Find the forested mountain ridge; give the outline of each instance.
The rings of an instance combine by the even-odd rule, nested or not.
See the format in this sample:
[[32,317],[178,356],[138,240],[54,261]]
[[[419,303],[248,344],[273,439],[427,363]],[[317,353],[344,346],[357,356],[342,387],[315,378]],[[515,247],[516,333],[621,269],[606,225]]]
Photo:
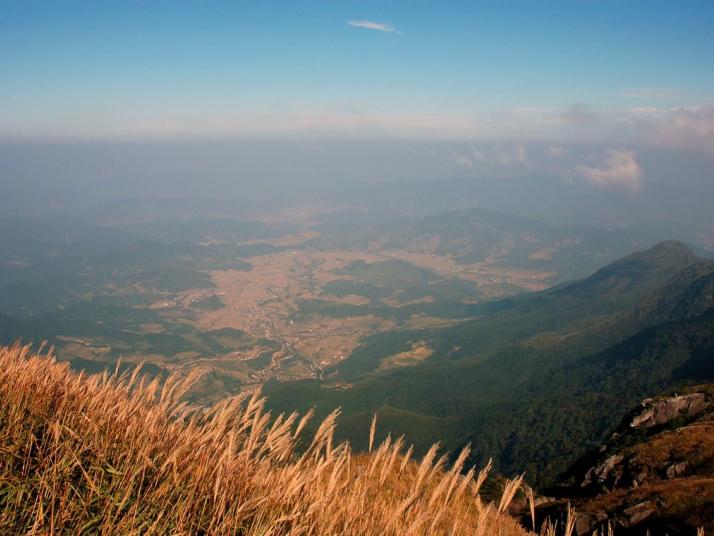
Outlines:
[[[323,382],[269,383],[265,390],[276,409],[317,405],[319,412],[342,406],[347,424],[340,430],[349,438],[350,423],[362,423],[375,410],[392,433],[405,433],[420,445],[439,434],[447,448],[455,449],[466,443],[473,443],[476,462],[493,457],[499,470],[509,473],[525,469],[532,482],[547,484],[576,457],[598,443],[631,406],[644,397],[677,385],[712,379],[712,349],[714,345],[714,300],[710,291],[714,270],[714,263],[697,257],[685,246],[677,242],[666,242],[608,265],[586,279],[541,292],[474,306],[474,319],[442,329],[390,333],[372,337],[337,368],[334,377]],[[434,350],[430,358],[415,365],[384,371],[377,370],[385,358],[409,350],[416,340]]]

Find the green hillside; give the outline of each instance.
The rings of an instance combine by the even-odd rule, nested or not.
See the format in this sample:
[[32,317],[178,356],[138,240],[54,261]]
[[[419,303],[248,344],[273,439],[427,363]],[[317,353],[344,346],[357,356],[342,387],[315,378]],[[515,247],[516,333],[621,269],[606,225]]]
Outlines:
[[[274,409],[305,408],[315,405],[322,414],[340,405],[345,415],[340,432],[360,447],[360,438],[350,436],[351,424],[363,422],[372,411],[384,413],[392,433],[405,433],[423,449],[438,437],[452,450],[471,442],[476,462],[494,457],[498,469],[507,473],[526,469],[532,482],[545,484],[604,435],[637,400],[672,386],[713,378],[714,310],[711,288],[714,264],[700,259],[679,242],[666,242],[614,262],[586,279],[541,292],[472,307],[473,319],[444,329],[396,331],[373,336],[336,368],[325,382],[269,383],[265,390]],[[378,373],[377,369],[385,358],[408,350],[415,340],[434,349],[430,358],[419,364]]]

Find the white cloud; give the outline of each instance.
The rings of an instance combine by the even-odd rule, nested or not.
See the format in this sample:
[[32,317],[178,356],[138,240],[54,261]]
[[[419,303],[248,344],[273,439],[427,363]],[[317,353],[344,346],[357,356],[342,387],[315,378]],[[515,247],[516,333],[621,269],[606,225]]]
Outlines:
[[498,143],[493,146],[493,159],[502,165],[507,166],[518,164],[528,166],[528,152],[526,147],[522,144],[506,144]]
[[622,187],[632,192],[640,190],[643,173],[637,161],[635,151],[626,149],[607,149],[603,154],[599,156],[593,164],[576,166],[577,173],[588,182],[599,187]]
[[559,158],[564,156],[567,154],[567,150],[563,147],[559,146],[551,146],[546,149],[547,156],[548,155],[554,158]]
[[405,35],[390,24],[377,22],[368,20],[349,20],[348,23],[351,26],[355,27],[362,28],[384,32],[389,33],[395,33],[399,35]]

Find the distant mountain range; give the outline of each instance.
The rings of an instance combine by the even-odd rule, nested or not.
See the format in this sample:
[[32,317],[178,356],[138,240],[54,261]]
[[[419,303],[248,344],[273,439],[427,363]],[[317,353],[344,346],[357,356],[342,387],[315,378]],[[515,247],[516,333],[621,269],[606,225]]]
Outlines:
[[650,234],[624,229],[610,229],[548,224],[532,219],[473,207],[460,210],[436,212],[421,216],[369,211],[341,211],[321,215],[315,228],[321,234],[307,244],[319,248],[402,249],[414,252],[447,255],[462,263],[490,263],[501,267],[551,271],[554,281],[563,281],[590,273],[604,264],[634,250],[650,246],[656,242]]

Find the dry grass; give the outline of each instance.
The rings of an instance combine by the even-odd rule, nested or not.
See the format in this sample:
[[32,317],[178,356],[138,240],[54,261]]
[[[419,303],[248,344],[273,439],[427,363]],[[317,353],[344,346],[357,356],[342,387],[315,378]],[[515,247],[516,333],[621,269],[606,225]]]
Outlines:
[[347,444],[334,444],[333,435],[336,413],[325,419],[312,439],[300,434],[310,416],[269,416],[259,395],[230,398],[205,411],[188,408],[180,401],[193,379],[171,378],[163,384],[145,381],[135,373],[130,376],[108,375],[88,377],[71,373],[66,366],[17,345],[0,349],[0,534],[65,534],[328,535],[466,534],[513,536],[527,533],[503,513],[519,482],[507,486],[507,494],[499,505],[484,504],[477,494],[487,472],[463,471],[467,450],[447,469],[435,446],[421,461],[414,461],[400,438],[373,445],[369,454],[354,455]]

